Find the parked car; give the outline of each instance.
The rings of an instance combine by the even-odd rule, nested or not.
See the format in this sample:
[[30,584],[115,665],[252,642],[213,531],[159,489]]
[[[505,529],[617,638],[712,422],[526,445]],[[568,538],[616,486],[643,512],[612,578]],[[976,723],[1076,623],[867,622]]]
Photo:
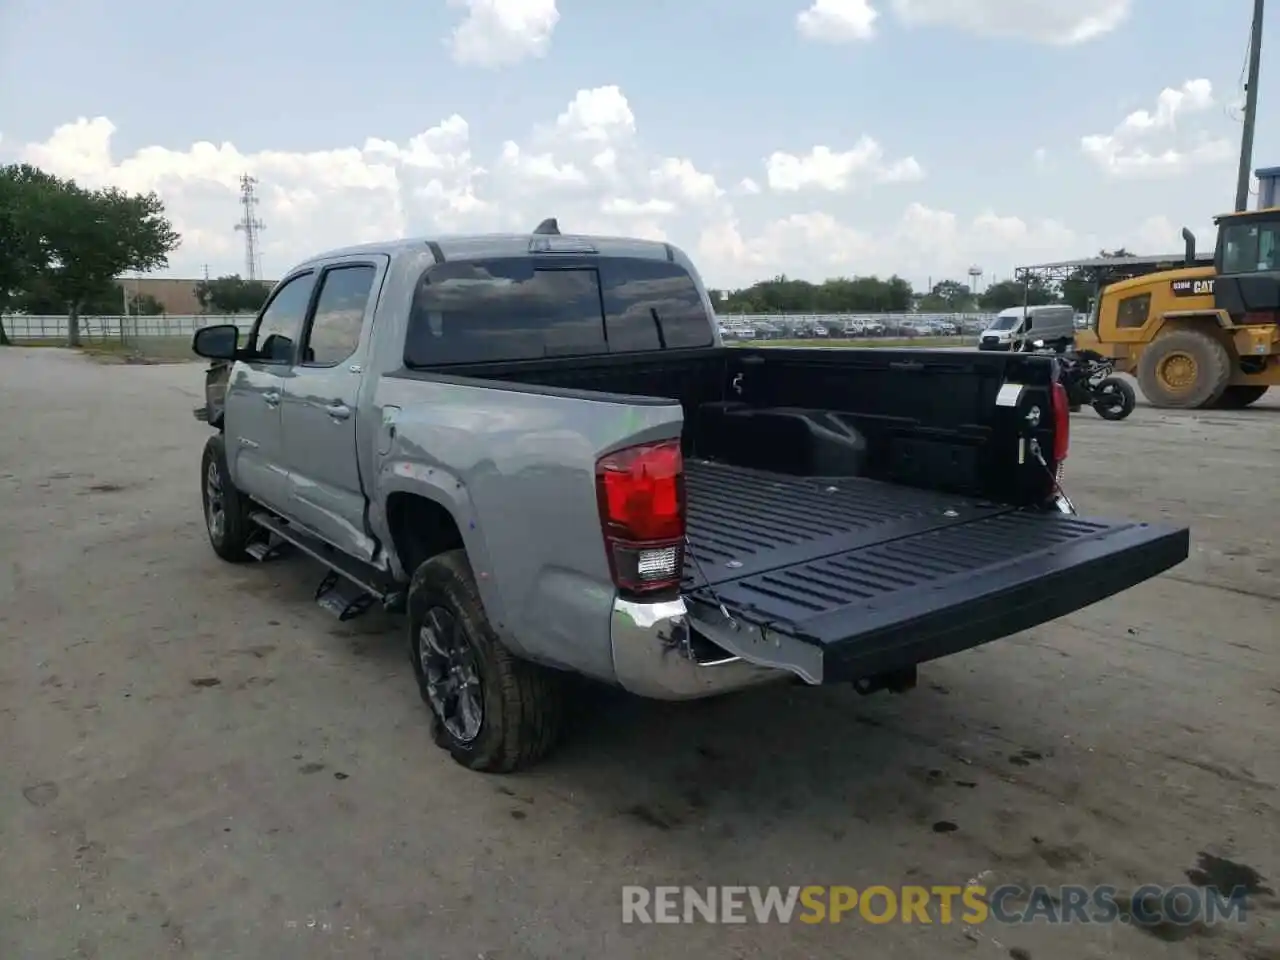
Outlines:
[[194,352],[211,360],[200,418],[214,427],[203,451],[200,479],[205,524],[213,551],[227,562],[268,561],[283,550],[298,549],[327,568],[316,599],[341,620],[377,605],[406,615],[406,649],[439,746],[472,770],[509,771],[532,764],[549,751],[565,727],[569,675],[583,675],[653,699],[702,698],[771,682],[851,683],[862,693],[913,687],[918,664],[1033,627],[1140,583],[1188,557],[1186,528],[1080,518],[1062,491],[1070,439],[1067,401],[1054,357],[975,353],[961,365],[946,351],[723,347],[705,287],[685,253],[665,243],[561,235],[552,222],[531,235],[387,241],[332,251],[298,265],[275,287],[243,345],[231,325],[204,327],[193,337]]

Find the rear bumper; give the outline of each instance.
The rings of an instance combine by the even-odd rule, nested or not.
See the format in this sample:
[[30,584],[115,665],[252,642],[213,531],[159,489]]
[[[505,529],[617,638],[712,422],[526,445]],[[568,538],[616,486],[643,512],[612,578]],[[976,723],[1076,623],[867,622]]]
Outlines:
[[688,700],[709,697],[792,677],[786,670],[752,664],[732,654],[699,660],[692,637],[689,611],[683,599],[649,603],[634,602],[618,598],[614,601],[611,623],[612,654],[617,682],[627,691],[642,697],[664,700]]

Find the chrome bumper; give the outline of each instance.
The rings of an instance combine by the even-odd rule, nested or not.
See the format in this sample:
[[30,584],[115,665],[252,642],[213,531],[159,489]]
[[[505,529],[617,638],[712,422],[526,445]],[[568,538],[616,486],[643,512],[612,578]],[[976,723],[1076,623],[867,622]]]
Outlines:
[[787,670],[753,664],[727,652],[722,659],[703,661],[696,660],[691,652],[689,612],[683,599],[651,603],[634,602],[619,598],[614,601],[611,619],[611,645],[617,683],[637,696],[665,700],[687,700],[709,697],[793,677]]

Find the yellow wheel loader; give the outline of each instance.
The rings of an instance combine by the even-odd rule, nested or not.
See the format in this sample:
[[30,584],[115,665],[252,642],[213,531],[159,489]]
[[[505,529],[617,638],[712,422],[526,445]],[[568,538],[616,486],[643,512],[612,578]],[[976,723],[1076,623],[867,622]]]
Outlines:
[[1218,238],[1213,258],[1196,256],[1194,236],[1184,228],[1185,254],[1181,257],[1119,257],[1019,269],[1024,282],[1034,277],[1042,280],[1091,279],[1096,290],[1087,329],[1077,331],[1076,345],[1116,359],[1116,370],[1135,375],[1149,404],[1166,408],[1243,408],[1261,398],[1270,386],[1280,384],[1280,206],[1222,215],[1216,219]]

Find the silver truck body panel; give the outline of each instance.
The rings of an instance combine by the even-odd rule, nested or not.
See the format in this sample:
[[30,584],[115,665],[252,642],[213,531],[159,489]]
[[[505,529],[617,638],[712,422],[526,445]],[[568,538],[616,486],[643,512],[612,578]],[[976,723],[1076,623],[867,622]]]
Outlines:
[[600,676],[612,672],[607,627],[614,594],[596,507],[595,464],[604,453],[634,443],[679,437],[684,419],[679,404],[643,398],[608,400],[599,394],[517,391],[504,384],[446,378],[412,379],[390,376],[381,380],[374,404],[377,409],[397,408],[396,432],[386,455],[379,457],[374,487],[382,499],[397,491],[430,496],[449,510],[462,534],[491,623],[515,651],[531,658]]

